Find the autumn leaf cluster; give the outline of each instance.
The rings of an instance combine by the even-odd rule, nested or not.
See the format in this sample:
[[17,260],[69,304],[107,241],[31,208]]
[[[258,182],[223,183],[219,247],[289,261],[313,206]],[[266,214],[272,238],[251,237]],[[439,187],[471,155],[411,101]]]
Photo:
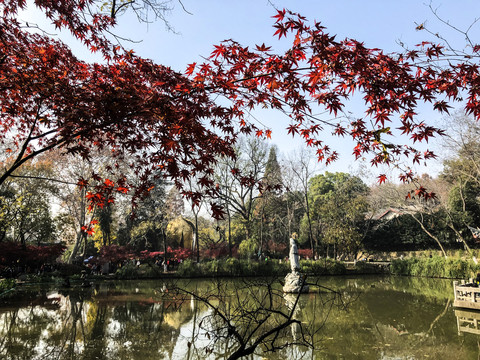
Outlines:
[[[315,148],[318,159],[328,164],[338,158],[338,153],[324,141],[323,132],[328,131],[340,137],[350,137],[355,143],[353,153],[357,159],[369,156],[373,165],[397,163],[406,157],[415,164],[435,157],[432,151],[419,151],[413,146],[442,134],[442,130],[417,119],[418,104],[427,103],[440,113],[448,112],[453,103],[466,100],[465,111],[478,119],[480,115],[478,65],[474,62],[479,46],[472,47],[472,55],[465,61],[441,62],[449,56],[441,45],[424,42],[415,50],[400,54],[385,54],[382,50],[366,48],[362,42],[351,39],[338,41],[318,22],[310,23],[301,15],[281,9],[274,17],[274,35],[292,41],[287,51],[278,55],[266,44],[248,48],[230,39],[216,46],[210,56],[203,64],[193,63],[181,74],[112,43],[106,35],[116,27],[116,19],[97,11],[97,4],[93,0],[35,1],[35,6],[41,9],[56,28],[68,30],[90,50],[104,55],[103,63],[87,63],[77,58],[66,44],[45,33],[32,31],[17,19],[18,12],[27,6],[26,1],[0,0],[0,114],[1,140],[5,153],[0,184],[26,162],[54,148],[89,159],[92,150],[108,148],[119,163],[125,160],[138,175],[139,183],[131,183],[120,170],[118,163],[108,169],[111,174],[108,179],[92,173],[90,179],[79,179],[79,185],[89,187],[88,197],[94,207],[110,202],[116,193],[132,193],[134,198],[147,194],[156,176],[166,177],[181,189],[186,180],[195,178],[203,190],[194,192],[184,189],[183,194],[197,204],[205,193],[215,196],[214,166],[220,157],[235,157],[234,144],[241,133],[270,138],[271,129],[258,127],[247,120],[250,111],[260,106],[278,110],[291,117],[288,133],[303,138],[307,145]],[[363,117],[352,119],[343,115],[353,94],[361,94],[365,105]],[[408,169],[400,175],[402,181],[411,181],[414,175]],[[212,211],[220,216],[221,210],[213,201]],[[400,134],[409,137],[409,143],[401,143]],[[319,109],[329,116],[317,116]],[[379,182],[385,181],[385,175],[379,175]],[[219,97],[229,101],[217,101]]]

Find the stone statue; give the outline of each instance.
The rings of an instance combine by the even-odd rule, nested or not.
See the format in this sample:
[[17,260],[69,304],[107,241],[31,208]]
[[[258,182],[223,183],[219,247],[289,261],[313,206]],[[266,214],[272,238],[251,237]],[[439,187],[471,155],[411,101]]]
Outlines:
[[297,244],[296,241],[296,237],[297,237],[295,233],[293,233],[291,238],[290,239],[290,250],[289,255],[291,272],[295,273],[299,271],[300,271],[299,257]]
[[304,275],[300,273],[300,267],[298,249],[296,241],[297,233],[292,233],[290,240],[290,250],[289,255],[291,272],[286,276],[285,280],[285,284],[282,290],[286,293],[305,293],[309,291],[309,287],[304,283],[305,277]]

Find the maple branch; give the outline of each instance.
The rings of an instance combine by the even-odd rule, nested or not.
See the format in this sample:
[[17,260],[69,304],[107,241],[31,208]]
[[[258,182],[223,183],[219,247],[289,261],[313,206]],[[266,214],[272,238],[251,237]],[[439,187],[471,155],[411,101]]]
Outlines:
[[111,31],[107,30],[105,32],[109,34],[113,37],[114,37],[118,45],[122,46],[122,42],[121,41],[129,42],[131,43],[138,44],[142,43],[143,40],[135,40],[121,36]]
[[30,137],[30,141],[39,140],[37,139],[43,138],[54,133],[58,132],[59,130],[59,128],[55,128],[55,129],[50,130],[46,132],[39,134],[35,136]]
[[127,7],[135,2],[134,0],[123,3],[117,8],[116,7],[116,0],[112,0],[112,4],[111,15],[112,19],[115,19],[117,14],[122,8]]
[[40,176],[18,175],[14,175],[12,174],[8,177],[17,178],[30,179],[39,180],[43,180],[60,183],[68,185],[78,185],[78,183],[75,183],[61,180],[57,179],[44,177]]
[[20,28],[34,29],[38,30],[44,34],[45,35],[51,36],[55,36],[57,34],[48,32],[39,26],[38,24],[34,23],[25,22],[25,26],[20,26]]
[[35,128],[40,115],[40,105],[37,110],[37,113],[30,128],[29,134],[28,135],[24,141],[19,153],[17,156],[17,158],[14,163],[18,161],[23,158],[23,156],[26,151],[31,140],[31,138]]
[[53,143],[53,144],[39,150],[31,152],[30,154],[20,160],[17,157],[17,159],[10,168],[6,169],[4,173],[0,176],[0,185],[2,185],[8,177],[12,176],[12,173],[16,170],[22,165],[29,160],[34,158],[34,157],[39,155],[54,148],[58,145],[57,143]]
[[184,289],[177,289],[175,290],[183,292],[204,303],[215,312],[215,315],[219,316],[225,323],[228,327],[229,333],[233,334],[239,343],[243,346],[245,344],[243,336],[239,333],[237,329],[226,316],[222,312],[218,311],[218,308],[210,302],[209,297],[202,297],[195,293],[191,291]]
[[[32,136],[36,126],[39,116],[40,116],[38,111],[37,115],[30,128],[30,132],[24,141],[21,149],[12,165],[7,169],[4,172],[0,177],[0,185],[20,167],[29,160],[43,153],[65,144],[70,140],[74,139],[80,136],[88,134],[91,130],[85,129],[72,133],[67,137],[60,137],[55,141],[41,149],[35,150],[26,156],[24,156],[29,144],[33,141],[56,132],[60,129],[53,129],[37,136]],[[105,124],[99,124],[93,127],[93,129],[102,129],[106,125],[108,126],[109,123]],[[113,118],[110,122],[111,125],[116,122]]]
[[[459,56],[461,56],[462,53],[452,47],[447,39],[439,34],[438,32],[436,33],[435,33],[429,29],[424,26],[424,23],[420,24],[417,24],[415,21],[415,25],[417,25],[417,29],[425,30],[425,31],[443,41],[454,54],[454,55]],[[430,59],[425,63],[429,63],[431,62]],[[434,11],[434,14],[438,17]]]

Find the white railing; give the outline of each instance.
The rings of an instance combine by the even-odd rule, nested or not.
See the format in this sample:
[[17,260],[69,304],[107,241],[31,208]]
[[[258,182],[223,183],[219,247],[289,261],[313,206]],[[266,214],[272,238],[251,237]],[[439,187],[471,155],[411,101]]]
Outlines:
[[473,284],[473,281],[466,284],[464,280],[460,283],[456,281],[453,282],[455,300],[454,301],[454,307],[462,307],[467,308],[476,309],[480,310],[480,287]]

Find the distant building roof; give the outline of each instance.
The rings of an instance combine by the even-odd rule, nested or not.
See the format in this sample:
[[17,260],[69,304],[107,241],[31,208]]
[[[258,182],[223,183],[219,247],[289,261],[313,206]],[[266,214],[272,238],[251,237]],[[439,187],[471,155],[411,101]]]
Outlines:
[[382,209],[373,215],[372,219],[375,220],[390,220],[399,216],[407,214],[411,214],[416,213],[419,211],[418,207],[414,206],[407,206],[409,207],[401,208],[394,208]]

